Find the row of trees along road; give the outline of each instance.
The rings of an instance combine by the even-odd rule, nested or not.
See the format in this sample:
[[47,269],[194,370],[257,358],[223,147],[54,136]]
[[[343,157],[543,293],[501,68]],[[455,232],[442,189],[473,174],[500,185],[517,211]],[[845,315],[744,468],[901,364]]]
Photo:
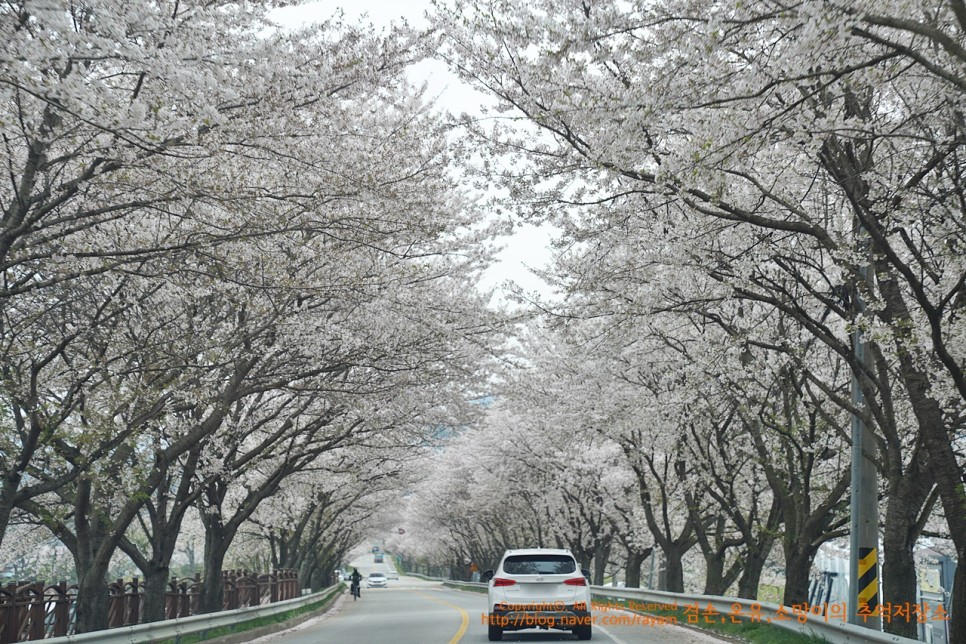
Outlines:
[[[437,545],[484,562],[523,536],[566,545],[601,565],[606,536],[580,531],[594,520],[638,562],[653,545],[668,562],[668,588],[681,590],[681,555],[696,547],[706,561],[709,593],[737,583],[741,595],[754,597],[767,553],[780,546],[787,578],[784,601],[804,601],[809,567],[819,543],[847,533],[849,416],[857,412],[874,431],[881,486],[884,602],[915,602],[914,545],[923,532],[951,539],[959,562],[966,560],[966,502],[961,445],[966,384],[965,164],[966,6],[961,0],[915,3],[897,0],[711,3],[684,0],[614,3],[536,0],[532,2],[467,2],[439,11],[434,25],[445,35],[442,54],[463,77],[499,99],[492,116],[470,124],[495,158],[501,204],[562,229],[552,279],[562,291],[562,301],[533,303],[543,312],[483,436],[493,465],[473,484],[453,478],[451,495],[414,504],[414,525],[443,520],[451,531]],[[952,601],[951,641],[966,641],[966,566],[958,566]],[[850,331],[858,326],[866,334],[872,358],[867,365],[855,361]],[[869,404],[856,410],[847,387],[855,373]],[[892,619],[887,630],[915,637],[916,622]],[[489,526],[482,534],[461,518],[465,510]]]
[[451,165],[463,153],[402,73],[418,54],[419,35],[403,28],[378,35],[333,20],[305,32],[280,32],[267,19],[274,2],[100,1],[64,3],[8,2],[0,10],[0,126],[5,180],[0,189],[0,471],[0,542],[20,523],[40,524],[69,549],[76,568],[78,633],[106,627],[107,567],[120,549],[137,565],[148,584],[146,619],[162,617],[162,591],[186,515],[198,511],[204,531],[204,612],[221,609],[220,571],[236,535],[265,539],[276,565],[297,567],[318,587],[365,530],[391,486],[374,472],[393,474],[430,428],[464,422],[496,325],[469,283],[487,259],[474,206],[455,189]]

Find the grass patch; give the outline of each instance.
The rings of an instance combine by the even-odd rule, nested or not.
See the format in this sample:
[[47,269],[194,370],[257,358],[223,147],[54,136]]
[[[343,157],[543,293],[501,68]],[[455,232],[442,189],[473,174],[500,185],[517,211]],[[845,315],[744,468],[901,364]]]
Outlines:
[[[678,609],[647,610],[647,614],[658,616],[676,617],[679,625],[695,627],[754,644],[827,644],[827,640],[818,636],[806,636],[768,623],[743,620],[737,623],[731,622],[729,615],[721,613],[712,619],[725,618],[725,622],[706,620],[700,615],[695,623],[688,623],[689,614],[680,605]],[[611,598],[604,600],[595,597],[595,601],[605,601],[611,606],[627,606],[626,600]],[[690,613],[691,620],[695,618],[694,614]]]
[[187,635],[173,639],[164,640],[162,644],[194,644],[216,638],[277,624],[318,610],[325,606],[333,597],[342,591],[341,587],[332,591],[313,603],[274,615],[257,618],[222,627]]
[[[465,586],[459,585],[461,586],[447,586],[455,589],[463,591],[480,593],[485,594],[489,591],[487,587],[481,587]],[[458,584],[461,582],[454,582],[454,584]],[[446,582],[443,583],[446,585]]]

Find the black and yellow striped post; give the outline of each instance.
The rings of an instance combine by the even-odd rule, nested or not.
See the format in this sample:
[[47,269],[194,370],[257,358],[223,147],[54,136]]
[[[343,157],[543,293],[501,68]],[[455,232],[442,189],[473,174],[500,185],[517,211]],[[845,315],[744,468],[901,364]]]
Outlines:
[[858,566],[857,615],[860,623],[866,623],[874,618],[876,625],[879,621],[878,568],[877,548],[860,548]]

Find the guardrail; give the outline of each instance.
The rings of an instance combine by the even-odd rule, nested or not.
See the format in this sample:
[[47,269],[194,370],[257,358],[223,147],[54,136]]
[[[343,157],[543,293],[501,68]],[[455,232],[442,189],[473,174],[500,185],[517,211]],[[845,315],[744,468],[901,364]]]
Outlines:
[[420,573],[412,572],[402,572],[402,574],[419,578],[424,580],[431,581],[438,581],[445,582],[450,580],[440,577],[431,577]]
[[[777,627],[805,635],[821,637],[831,644],[923,644],[918,640],[910,639],[849,624],[828,622],[821,615],[809,614],[799,621],[801,611],[795,612],[792,608],[740,598],[669,592],[651,590],[592,586],[592,597],[599,599],[617,599],[632,600],[644,604],[674,605],[680,607],[697,603],[703,612],[709,605],[721,616],[728,618],[732,615],[748,621],[754,615],[761,621]],[[485,583],[471,582],[447,581],[443,584],[451,587],[477,590],[488,587]]]
[[177,641],[186,636],[203,634],[240,625],[249,622],[275,616],[324,602],[342,587],[342,584],[336,584],[318,592],[300,597],[259,606],[229,610],[162,621],[52,638],[43,640],[44,644],[149,644],[167,641]]

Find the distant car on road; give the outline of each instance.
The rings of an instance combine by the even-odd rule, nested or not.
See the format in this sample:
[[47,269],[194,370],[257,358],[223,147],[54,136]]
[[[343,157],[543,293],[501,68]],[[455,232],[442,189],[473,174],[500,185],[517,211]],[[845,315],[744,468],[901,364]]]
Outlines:
[[569,550],[537,548],[506,551],[496,571],[486,571],[481,578],[488,583],[488,640],[501,641],[504,631],[540,628],[572,631],[579,640],[591,640],[591,599],[588,581]]
[[384,588],[388,587],[388,579],[384,573],[378,572],[371,572],[367,578],[367,587],[370,588],[379,587]]
[[390,579],[394,579],[398,580],[399,576],[398,572],[394,569],[388,571],[388,578]]
[[375,554],[374,557],[374,563],[383,563],[384,561],[384,556],[381,554]]

